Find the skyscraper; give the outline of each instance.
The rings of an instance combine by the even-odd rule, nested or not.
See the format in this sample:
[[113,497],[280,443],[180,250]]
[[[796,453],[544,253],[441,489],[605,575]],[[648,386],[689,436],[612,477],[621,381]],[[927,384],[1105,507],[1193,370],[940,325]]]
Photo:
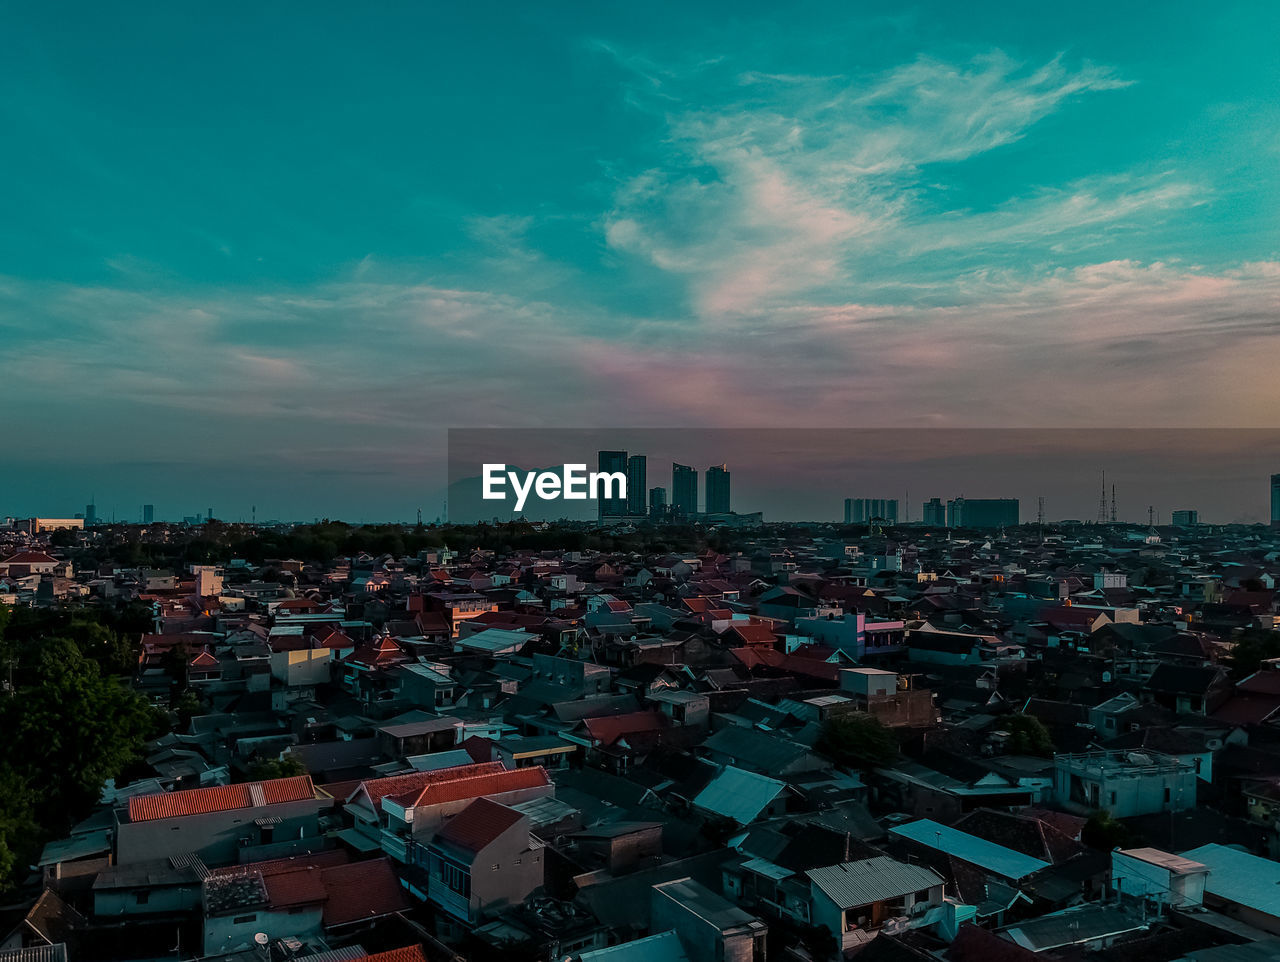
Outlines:
[[[620,473],[624,477],[628,477],[628,456],[626,451],[607,451],[603,450],[598,452],[598,470],[603,473]],[[627,513],[628,498],[624,497],[598,498],[598,518],[601,522],[607,517],[620,517]]]
[[728,514],[731,510],[731,474],[725,464],[708,467],[705,480],[706,488],[705,509],[707,514]]
[[934,526],[941,527],[946,525],[946,509],[940,498],[933,498],[923,504],[922,523],[927,526]]
[[154,523],[154,505],[150,504],[143,505],[143,524],[149,525]]
[[688,517],[696,514],[698,505],[697,482],[697,471],[690,466],[673,463],[672,482],[672,509],[673,513]]
[[946,509],[946,523],[948,527],[994,528],[1019,525],[1019,499],[968,499],[961,497],[947,502]]
[[84,513],[84,520],[86,528],[96,525],[96,506],[93,502],[86,505]]
[[896,525],[898,518],[898,501],[894,499],[879,499],[851,498],[844,501],[845,511],[844,524],[864,524],[876,520]]
[[1270,518],[1272,527],[1280,527],[1280,474],[1272,474],[1270,480],[1271,503]]
[[652,519],[657,520],[664,519],[667,514],[667,489],[662,487],[655,487],[649,490],[649,512]]
[[645,500],[647,488],[647,457],[642,455],[628,457],[627,464],[627,514],[634,517],[644,516],[646,512],[645,507]]

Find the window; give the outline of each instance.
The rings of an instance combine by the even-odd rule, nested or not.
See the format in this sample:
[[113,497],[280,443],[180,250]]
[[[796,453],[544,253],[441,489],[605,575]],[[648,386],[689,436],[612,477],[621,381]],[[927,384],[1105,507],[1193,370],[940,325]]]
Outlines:
[[233,919],[233,924],[242,924],[251,923],[256,921],[256,914],[249,914],[251,915],[238,916]]
[[491,871],[498,871],[500,867],[500,863],[493,863],[491,866]]
[[144,905],[148,903],[151,894],[149,890],[145,890],[143,891],[139,891],[135,893],[135,904],[140,905]]
[[441,882],[448,889],[465,897],[470,897],[470,875],[460,867],[450,862],[433,858],[433,868],[431,874]]

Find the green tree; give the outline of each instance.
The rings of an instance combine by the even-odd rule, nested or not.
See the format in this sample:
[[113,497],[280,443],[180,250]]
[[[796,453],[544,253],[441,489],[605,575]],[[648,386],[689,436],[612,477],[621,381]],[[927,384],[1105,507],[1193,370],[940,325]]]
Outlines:
[[1009,729],[1010,738],[1008,744],[1009,751],[1013,754],[1038,756],[1048,758],[1053,756],[1055,748],[1048,731],[1038,718],[1023,714],[1011,715],[1005,726]]
[[1097,810],[1090,815],[1082,829],[1081,840],[1090,847],[1103,851],[1110,851],[1117,847],[1125,848],[1134,846],[1136,839],[1134,834],[1123,822],[1112,816],[1108,810]]
[[1242,633],[1236,640],[1227,658],[1231,671],[1237,679],[1245,677],[1259,670],[1264,660],[1280,657],[1280,632],[1251,629]]
[[899,744],[892,730],[870,714],[856,713],[833,718],[825,724],[815,746],[816,750],[840,764],[863,768],[877,767],[892,763],[898,756]]
[[39,850],[40,828],[35,818],[36,798],[24,780],[8,767],[0,769],[0,892],[6,891],[23,874],[19,868],[32,864]]
[[39,815],[44,827],[58,834],[65,831],[94,806],[106,781],[115,776],[137,756],[145,739],[155,731],[155,717],[145,700],[113,678],[103,676],[97,664],[83,656],[74,642],[64,638],[43,638],[33,663],[20,669],[22,681],[12,695],[0,704],[0,729],[6,734],[0,750],[0,769],[8,769],[20,776],[40,800]]
[[306,774],[306,768],[293,754],[287,754],[280,758],[268,758],[260,756],[253,757],[249,762],[247,768],[247,773],[249,781],[259,781],[296,776]]

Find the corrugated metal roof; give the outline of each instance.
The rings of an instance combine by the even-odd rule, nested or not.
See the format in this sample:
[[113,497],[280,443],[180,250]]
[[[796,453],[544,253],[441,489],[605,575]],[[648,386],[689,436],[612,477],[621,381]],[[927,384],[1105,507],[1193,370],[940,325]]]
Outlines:
[[327,950],[308,955],[296,957],[295,962],[352,962],[365,958],[368,953],[358,944],[345,947]]
[[661,933],[602,949],[586,951],[580,954],[581,962],[689,962],[681,941],[674,930]]
[[775,880],[780,880],[796,874],[791,870],[780,866],[763,858],[752,858],[742,864],[742,868],[762,876]]
[[920,819],[891,829],[890,833],[947,854],[1011,880],[1017,880],[1049,867],[1049,863],[1014,850],[927,819]]
[[785,783],[759,774],[728,766],[694,798],[693,805],[697,808],[733,819],[740,824],[746,825],[755,820],[761,813],[786,787]]
[[1076,945],[1095,939],[1146,929],[1146,923],[1116,907],[1091,905],[1022,922],[1003,930],[1007,937],[1017,944],[1036,952],[1072,945]]
[[1271,916],[1280,917],[1280,865],[1275,861],[1214,843],[1180,853],[1183,857],[1207,866],[1210,872],[1205,884],[1206,893]]
[[808,870],[805,875],[841,909],[847,909],[918,891],[942,884],[943,879],[929,869],[922,866],[904,864],[888,856],[878,857]]

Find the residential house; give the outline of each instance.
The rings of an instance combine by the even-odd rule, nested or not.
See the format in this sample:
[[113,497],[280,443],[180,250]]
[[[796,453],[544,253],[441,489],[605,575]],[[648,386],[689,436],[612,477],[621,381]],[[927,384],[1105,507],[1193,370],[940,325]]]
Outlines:
[[194,853],[210,866],[240,862],[244,853],[290,844],[303,849],[318,839],[320,802],[308,775],[273,780],[193,789],[130,798],[126,806],[115,810],[116,864],[123,865],[166,858],[171,855]]
[[653,885],[651,900],[651,927],[659,932],[674,931],[691,959],[737,962],[766,962],[767,925],[692,878],[687,877]]
[[905,864],[885,855],[870,858],[807,870],[806,874],[811,888],[811,917],[813,924],[826,928],[835,938],[841,953],[872,941],[890,919],[918,920],[929,910],[943,906],[944,879],[925,866]]
[[[431,903],[463,923],[473,923],[506,907],[520,904],[544,883],[543,843],[531,835],[529,816],[487,798],[479,798],[448,819],[430,842],[410,864],[411,877],[420,887],[425,879],[425,896]],[[423,865],[420,856],[425,854],[426,861]]]
[[1096,751],[1072,755],[1058,754],[1054,761],[1054,798],[1058,804],[1070,811],[1086,814],[1103,808],[1119,819],[1153,813],[1180,811],[1195,807],[1197,799],[1197,776],[1194,764],[1153,752]]

